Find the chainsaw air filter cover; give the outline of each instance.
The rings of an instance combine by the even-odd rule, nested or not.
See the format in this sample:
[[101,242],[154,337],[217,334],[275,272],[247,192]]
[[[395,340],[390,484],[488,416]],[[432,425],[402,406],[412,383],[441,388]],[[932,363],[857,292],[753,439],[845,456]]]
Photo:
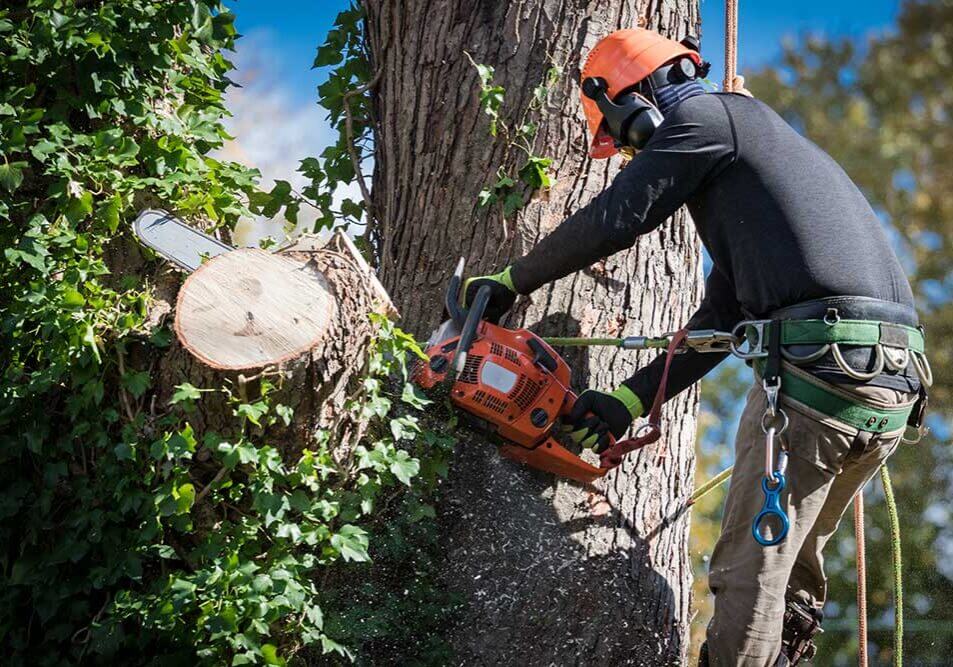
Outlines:
[[[452,403],[479,420],[477,424],[510,442],[531,448],[544,440],[556,420],[563,412],[569,391],[570,371],[568,365],[541,339],[527,330],[510,330],[482,321],[461,371],[453,381],[450,393]],[[426,352],[431,361],[418,367],[415,379],[421,387],[428,388],[448,379],[452,371],[458,337],[433,344]]]

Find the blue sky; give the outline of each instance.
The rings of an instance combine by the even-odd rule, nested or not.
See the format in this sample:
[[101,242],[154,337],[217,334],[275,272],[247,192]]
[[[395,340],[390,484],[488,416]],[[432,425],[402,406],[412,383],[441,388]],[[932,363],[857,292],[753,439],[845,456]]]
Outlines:
[[[801,0],[797,2],[740,2],[740,69],[759,67],[777,58],[783,38],[810,32],[838,35],[860,36],[882,30],[893,22],[899,9],[900,0],[843,0],[839,2],[816,0]],[[237,15],[237,25],[241,33],[261,41],[266,39],[278,54],[274,76],[279,77],[292,89],[296,98],[314,100],[316,87],[323,74],[310,70],[316,47],[323,39],[338,11],[347,7],[347,0],[231,0],[228,4]],[[721,81],[723,50],[724,3],[720,0],[701,0],[704,53],[714,66],[712,80]],[[246,45],[239,43],[239,52]]]
[[[310,69],[318,45],[322,43],[337,13],[348,6],[348,0],[224,0],[236,15],[237,30],[243,35],[232,58],[237,68],[232,77],[244,87],[229,92],[228,107],[234,114],[227,127],[236,139],[223,152],[230,158],[261,169],[265,186],[274,178],[289,179],[294,186],[304,185],[293,175],[300,159],[319,154],[332,139],[323,111],[316,105],[316,88],[327,72]],[[899,11],[900,0],[843,0],[839,2],[804,0],[793,2],[741,1],[739,13],[740,32],[739,67],[741,74],[777,60],[784,40],[811,33],[839,36],[861,37],[888,29]],[[722,79],[724,3],[720,0],[701,0],[703,53],[714,65],[709,79],[720,83]],[[281,225],[259,226],[241,242],[252,244],[263,235],[281,236]],[[356,192],[341,192],[340,196],[357,196]]]

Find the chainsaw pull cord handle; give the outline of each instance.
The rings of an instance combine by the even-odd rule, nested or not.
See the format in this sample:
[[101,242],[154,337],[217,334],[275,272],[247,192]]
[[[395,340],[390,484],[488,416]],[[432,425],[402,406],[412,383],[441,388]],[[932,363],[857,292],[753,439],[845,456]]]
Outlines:
[[600,455],[600,463],[602,468],[612,468],[618,466],[627,454],[659,440],[661,436],[660,425],[660,414],[665,398],[671,363],[678,349],[686,339],[689,329],[681,329],[673,335],[666,352],[667,355],[663,371],[653,404],[647,417],[647,423],[638,429],[635,437],[619,441]]
[[479,325],[483,319],[484,312],[491,296],[491,288],[485,285],[479,288],[472,304],[466,313],[453,363],[453,369],[457,375],[461,374],[466,362],[467,354],[475,339]]

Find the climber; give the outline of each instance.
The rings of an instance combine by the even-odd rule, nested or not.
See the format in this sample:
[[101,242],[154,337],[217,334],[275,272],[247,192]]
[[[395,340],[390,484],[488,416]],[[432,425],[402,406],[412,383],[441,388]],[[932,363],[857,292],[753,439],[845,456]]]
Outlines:
[[[925,362],[911,288],[875,213],[849,177],[829,156],[786,124],[774,111],[748,94],[707,92],[702,81],[707,71],[694,38],[676,42],[645,29],[613,32],[592,48],[582,72],[582,104],[590,132],[589,157],[605,159],[621,151],[631,158],[607,189],[571,216],[520,259],[495,274],[469,279],[464,293],[467,303],[484,284],[493,291],[487,315],[498,320],[518,298],[629,247],[686,204],[712,262],[704,299],[685,327],[732,331],[740,321],[759,321],[779,343],[753,363],[756,377],[740,422],[735,449],[735,468],[724,511],[722,532],[712,556],[708,581],[716,602],[700,664],[757,666],[794,664],[814,651],[811,638],[819,629],[826,588],[822,552],[852,499],[899,444],[910,412],[924,404]],[[590,389],[582,393],[566,423],[574,440],[599,451],[607,446],[607,432],[619,439],[654,400],[665,362],[660,356],[609,393]],[[787,537],[777,544],[752,532],[752,521],[765,499],[765,437],[770,425],[787,462],[784,502],[792,519]],[[673,397],[713,369],[728,354],[685,351],[672,361],[665,399]],[[828,343],[792,344],[780,323],[827,327]],[[866,335],[852,339],[843,323],[861,321]]]

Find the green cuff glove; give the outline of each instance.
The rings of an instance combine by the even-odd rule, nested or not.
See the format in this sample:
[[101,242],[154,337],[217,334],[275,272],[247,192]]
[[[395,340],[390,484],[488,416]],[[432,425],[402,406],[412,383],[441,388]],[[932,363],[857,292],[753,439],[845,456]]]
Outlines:
[[490,289],[490,297],[483,318],[496,324],[502,316],[511,309],[515,302],[517,295],[511,277],[511,267],[507,266],[503,271],[492,275],[472,277],[465,281],[463,289],[464,298],[463,305],[468,308],[474,299],[479,288],[487,285]]
[[644,407],[639,397],[630,389],[626,385],[622,385],[609,394],[622,401],[625,405],[633,420],[641,417],[644,413]]

